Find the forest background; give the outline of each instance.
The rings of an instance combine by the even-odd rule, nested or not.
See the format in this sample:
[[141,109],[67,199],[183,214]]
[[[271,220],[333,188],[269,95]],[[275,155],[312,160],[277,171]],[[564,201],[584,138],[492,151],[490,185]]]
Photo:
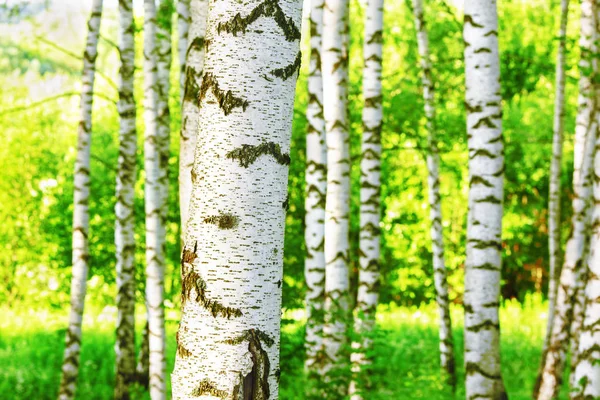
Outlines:
[[[0,362],[28,343],[44,343],[55,355],[39,354],[47,363],[60,365],[61,348],[68,309],[71,262],[72,197],[81,64],[88,11],[83,3],[72,1],[32,1],[17,14],[0,7],[0,168],[0,313],[7,316],[0,324]],[[541,302],[548,280],[547,205],[550,163],[559,2],[554,0],[504,0],[499,3],[501,73],[506,166],[503,237],[502,320],[527,320],[529,325],[521,334],[541,349],[546,308]],[[408,1],[387,1],[385,11],[383,75],[382,234],[381,326],[404,333],[400,340],[424,345],[402,353],[404,357],[423,357],[428,351],[431,365],[436,365],[436,327],[433,307],[434,291],[427,197],[425,156],[427,149],[415,28]],[[118,20],[115,1],[107,1],[102,24],[93,118],[90,212],[90,271],[86,304],[89,324],[98,328],[83,342],[96,343],[97,357],[84,346],[82,358],[94,361],[108,348],[112,352],[112,331],[107,325],[114,324],[115,273],[114,216],[118,126],[116,82],[119,62],[115,46]],[[461,5],[431,0],[426,5],[437,106],[436,124],[441,156],[441,190],[450,298],[454,304],[462,304],[468,183],[464,96],[464,72]],[[294,398],[293,372],[286,377],[286,370],[301,369],[302,345],[301,323],[304,294],[304,190],[308,41],[303,39],[303,63],[298,83],[294,117],[289,186],[290,200],[286,228],[283,294],[284,324],[289,325],[282,349],[282,399]],[[360,161],[363,2],[351,0],[351,27],[349,104],[352,155],[351,278],[356,282]],[[573,5],[570,10],[567,40],[567,64],[565,138],[562,182],[563,240],[569,232],[573,138],[577,100],[579,9]],[[178,206],[170,208],[167,242],[166,300],[168,329],[173,333],[179,314],[179,267],[180,243]],[[143,154],[138,154],[139,175],[136,191],[138,302],[143,305],[144,255]],[[524,377],[514,362],[520,350],[503,344],[507,363],[516,376],[508,375],[508,388],[522,389],[523,398],[529,398],[540,351],[529,349],[531,362],[521,361],[530,371]],[[177,60],[174,56],[170,101],[172,110],[170,176],[176,183],[180,121]],[[38,377],[40,388],[29,388],[27,372],[16,364],[0,373],[0,385],[22,390],[22,398],[40,398],[32,390],[44,391],[43,384],[56,385],[54,376]],[[141,4],[136,3],[137,65],[142,65]],[[140,67],[136,72],[136,98],[141,112],[142,78]],[[106,360],[106,366],[91,365],[90,374],[96,369],[110,375],[113,363]],[[509,323],[503,334],[516,344],[520,340]],[[170,185],[170,204],[177,204],[177,185]],[[419,398],[419,379],[412,379],[413,398]],[[56,336],[54,342],[36,337],[43,331]],[[461,313],[456,307],[455,327],[462,327]],[[434,387],[435,376],[422,376]],[[143,119],[138,117],[138,132],[143,132]],[[99,398],[104,398],[98,388],[93,388]],[[423,391],[423,398],[437,398]],[[48,367],[48,375],[60,370]],[[11,335],[24,337],[11,341]]]

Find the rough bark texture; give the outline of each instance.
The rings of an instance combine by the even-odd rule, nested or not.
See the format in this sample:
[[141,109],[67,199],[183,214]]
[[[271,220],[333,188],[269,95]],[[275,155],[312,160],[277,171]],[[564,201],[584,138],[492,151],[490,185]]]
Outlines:
[[498,43],[498,20],[495,0],[466,0],[464,22],[467,122],[469,153],[469,172],[470,180],[464,306],[465,310],[465,359],[467,399],[490,399],[499,400],[508,398],[501,375],[500,350],[500,331],[498,311],[500,296],[500,284],[501,268],[504,160]]
[[425,130],[427,134],[429,149],[427,156],[429,200],[430,210],[434,278],[439,317],[440,359],[441,365],[451,385],[455,386],[456,382],[455,361],[448,293],[447,272],[445,265],[439,173],[439,152],[435,129],[435,112],[434,87],[431,68],[428,33],[424,16],[422,0],[412,0],[422,75],[425,122]]
[[117,296],[117,339],[115,344],[116,366],[115,399],[130,399],[129,387],[135,379],[135,267],[134,254],[135,248],[133,210],[134,188],[136,177],[137,134],[136,129],[136,106],[134,96],[134,64],[135,54],[133,6],[133,0],[119,1],[119,16],[120,20],[119,37],[119,50],[121,66],[119,72],[119,101],[118,105],[120,125],[119,135],[120,139],[119,169],[117,184],[117,216],[116,241],[121,244],[117,251],[118,257],[116,266]]
[[536,386],[538,400],[550,400],[557,396],[560,389],[566,353],[569,342],[574,310],[574,303],[577,296],[577,279],[584,264],[588,246],[589,204],[591,193],[591,181],[590,177],[593,149],[597,132],[596,95],[593,80],[596,73],[596,63],[592,61],[595,53],[596,21],[595,15],[596,9],[595,0],[584,0],[581,4],[581,33],[580,44],[581,50],[578,113],[575,136],[573,185],[574,189],[572,227],[571,235],[566,245],[565,258],[560,277],[554,319],[550,339],[545,353],[543,370]]
[[596,139],[594,154],[593,193],[593,214],[592,233],[590,249],[590,256],[585,266],[588,278],[585,293],[585,312],[579,341],[578,362],[575,368],[571,398],[575,400],[586,400],[600,397],[600,348],[600,137]]
[[555,82],[555,103],[553,127],[553,153],[550,173],[549,208],[548,222],[549,230],[549,276],[548,299],[549,307],[546,338],[544,344],[544,354],[548,344],[553,323],[560,268],[562,258],[560,226],[561,219],[560,200],[560,183],[563,147],[565,88],[566,31],[567,25],[569,0],[561,0],[561,12]]
[[[307,163],[306,174],[305,220],[306,224],[305,235],[306,253],[305,266],[305,276],[307,289],[306,298],[306,311],[307,317],[305,342],[306,352],[305,367],[310,379],[309,387],[312,391],[320,382],[320,374],[323,361],[323,337],[325,286],[325,256],[324,252],[325,216],[325,203],[327,183],[327,151],[323,110],[323,85],[321,71],[321,39],[323,20],[323,0],[312,0],[310,12],[310,42],[311,50],[308,84],[309,101],[307,107],[307,115],[308,125],[306,141],[306,157]],[[308,395],[319,395],[309,391]]]
[[181,224],[182,238],[185,238],[186,227],[188,220],[188,215],[192,190],[192,171],[199,119],[199,110],[198,98],[204,62],[206,25],[207,21],[208,0],[191,0],[189,9],[191,20],[188,33],[184,78],[184,85],[182,97],[182,126],[180,134],[179,185]]
[[254,0],[242,4],[234,0],[214,0],[209,3],[206,63],[198,98],[201,111],[197,146],[193,170],[193,190],[185,245],[182,256],[182,317],[178,333],[178,349],[172,383],[174,399],[247,399],[262,400],[278,398],[280,329],[283,241],[287,196],[287,175],[290,161],[289,154],[300,35],[301,5],[298,0]]
[[325,380],[331,389],[327,392],[334,397],[346,393],[347,388],[343,378],[349,362],[343,352],[349,320],[349,219],[350,169],[349,140],[347,108],[348,61],[348,0],[325,0],[323,11],[322,62],[322,75],[324,92],[323,101],[326,130],[327,157],[328,163],[327,176],[325,228],[325,243],[326,277],[325,281],[324,366],[324,371],[327,375]]
[[58,397],[60,400],[73,399],[75,395],[79,366],[80,349],[82,332],[82,322],[85,300],[89,253],[88,249],[89,219],[90,151],[92,120],[93,91],[95,74],[95,66],[102,11],[102,0],[94,0],[88,24],[88,33],[83,57],[82,86],[80,109],[80,119],[77,138],[77,154],[75,163],[74,182],[74,209],[73,213],[71,303],[62,368],[62,374]]
[[146,389],[148,389],[149,385],[149,330],[147,316],[146,314],[146,322],[143,329],[142,334],[140,348],[138,356],[138,362],[136,368],[136,380],[140,385]]
[[191,22],[190,7],[191,0],[177,0],[176,10],[177,14],[178,53],[178,55],[180,70],[180,97],[182,107],[183,105],[183,99],[185,91],[186,72],[186,60],[188,44],[188,35]]
[[383,30],[383,0],[369,0],[366,5],[365,16],[363,86],[364,105],[362,114],[363,130],[361,149],[360,227],[359,246],[359,268],[357,302],[355,314],[354,329],[359,340],[352,343],[353,350],[351,357],[353,377],[349,389],[351,400],[362,400],[367,384],[367,367],[372,363],[368,355],[372,346],[372,332],[375,325],[375,315],[378,301],[380,282],[380,224],[381,164],[382,98],[381,82]]
[[154,400],[166,399],[165,372],[166,367],[165,358],[165,336],[163,298],[165,257],[164,252],[164,230],[162,212],[163,203],[161,170],[162,142],[160,123],[160,109],[162,101],[160,97],[161,85],[158,80],[157,21],[156,5],[154,0],[144,0],[144,116],[145,128],[144,150],[145,184],[146,242],[146,302],[148,313],[149,339],[149,385],[150,397]]

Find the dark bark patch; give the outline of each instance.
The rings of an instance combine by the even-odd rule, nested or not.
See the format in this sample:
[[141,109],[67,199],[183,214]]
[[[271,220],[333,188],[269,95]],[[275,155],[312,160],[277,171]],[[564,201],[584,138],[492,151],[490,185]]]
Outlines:
[[212,224],[216,225],[219,229],[223,229],[225,230],[232,229],[236,228],[239,224],[239,217],[235,215],[228,213],[212,216],[208,216],[203,219],[203,223]]
[[242,167],[247,168],[255,162],[261,155],[270,155],[276,160],[278,164],[285,165],[289,165],[291,160],[288,153],[282,153],[279,145],[273,142],[265,142],[258,145],[244,145],[229,152],[226,155],[227,159],[238,160]]
[[285,67],[272,70],[270,73],[275,76],[284,80],[288,79],[296,73],[300,69],[301,65],[301,53],[299,50],[294,61],[290,64]]
[[241,107],[244,112],[250,103],[241,97],[237,97],[229,90],[225,91],[220,89],[217,79],[212,73],[205,73],[203,79],[199,92],[198,99],[200,104],[210,89],[211,89],[218,102],[219,106],[227,116],[235,108]]

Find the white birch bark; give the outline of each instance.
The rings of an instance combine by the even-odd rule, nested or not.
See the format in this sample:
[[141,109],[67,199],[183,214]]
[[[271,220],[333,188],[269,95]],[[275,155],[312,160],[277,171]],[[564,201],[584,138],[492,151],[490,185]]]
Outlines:
[[205,46],[205,36],[208,7],[208,0],[191,0],[189,9],[191,21],[189,28],[187,40],[186,59],[184,78],[184,87],[182,97],[182,125],[180,136],[179,181],[181,228],[182,238],[185,238],[186,227],[188,220],[188,215],[192,190],[192,171],[199,119],[199,113],[198,96],[203,69]]
[[558,273],[562,259],[560,226],[561,219],[560,200],[560,183],[563,147],[565,88],[566,34],[569,0],[561,0],[561,13],[559,35],[559,44],[557,54],[556,74],[555,83],[556,88],[553,127],[553,151],[550,175],[549,204],[549,215],[548,219],[549,231],[549,276],[548,299],[549,307],[546,338],[544,344],[544,349],[547,349],[553,322],[558,284]]
[[464,304],[465,312],[465,348],[466,394],[468,399],[484,398],[495,399],[507,399],[501,373],[499,311],[501,265],[504,161],[498,42],[498,20],[495,0],[466,0],[464,22],[467,126],[469,153],[469,169],[470,181]]
[[593,226],[590,249],[590,256],[585,267],[588,278],[585,292],[586,304],[579,342],[578,357],[578,362],[573,373],[575,385],[572,385],[571,398],[575,400],[581,400],[594,399],[600,397],[600,356],[600,137],[597,137],[595,142],[593,184]]
[[350,173],[349,138],[347,109],[348,59],[348,0],[325,0],[323,11],[322,59],[323,103],[326,130],[327,158],[328,162],[325,221],[325,246],[324,250],[326,263],[325,296],[324,350],[324,371],[327,375],[325,381],[331,387],[332,396],[347,393],[347,387],[342,378],[349,362],[343,352],[349,320],[349,217]]
[[160,88],[158,80],[157,33],[156,23],[157,19],[155,0],[144,0],[144,115],[145,129],[144,150],[145,186],[146,240],[146,302],[148,314],[149,338],[149,392],[152,400],[166,399],[165,372],[166,367],[165,358],[165,336],[163,298],[164,278],[164,268],[165,262],[162,239],[163,231],[162,221],[161,166],[161,139],[159,129],[159,94]]
[[189,28],[191,23],[190,8],[190,4],[191,0],[177,0],[176,10],[177,14],[178,53],[178,55],[180,70],[180,97],[182,107],[183,105],[183,98],[185,91],[185,82],[186,76],[185,72],[186,66],[186,59],[188,44],[188,40]]
[[434,279],[439,317],[440,361],[442,367],[445,372],[450,383],[454,386],[456,381],[454,347],[448,294],[447,271],[445,265],[442,219],[439,172],[439,152],[435,129],[435,114],[434,85],[432,77],[428,34],[425,21],[422,0],[412,0],[422,75],[425,122],[425,128],[428,138],[429,151],[427,155],[428,179],[428,191],[430,211]]
[[69,315],[69,324],[67,328],[61,380],[58,397],[60,400],[74,399],[79,369],[79,364],[82,330],[82,322],[85,300],[89,253],[88,246],[89,224],[90,150],[92,123],[92,115],[93,93],[97,47],[100,29],[103,0],[94,0],[88,24],[88,31],[83,58],[82,85],[80,109],[80,119],[77,138],[77,153],[74,171],[74,200],[72,246],[71,308]]
[[133,0],[119,1],[119,53],[120,57],[119,84],[119,97],[118,108],[120,125],[119,136],[120,143],[119,160],[119,169],[117,175],[117,202],[116,209],[117,221],[115,238],[117,245],[116,279],[117,283],[117,339],[115,344],[116,366],[115,399],[130,399],[129,386],[136,380],[135,361],[135,250],[134,228],[135,222],[133,218],[134,188],[136,177],[137,134],[136,129],[136,106],[134,94],[135,45],[134,31]]
[[380,226],[381,162],[382,97],[381,73],[382,69],[383,15],[383,0],[369,0],[366,5],[365,12],[363,87],[364,104],[362,113],[363,131],[361,149],[360,227],[359,246],[359,268],[357,302],[355,312],[354,329],[360,340],[352,344],[353,351],[351,355],[353,378],[350,384],[349,391],[352,400],[361,400],[367,385],[364,368],[372,363],[368,355],[372,346],[371,336],[374,326],[380,286]]
[[584,0],[581,4],[581,30],[580,47],[582,52],[580,61],[579,104],[575,136],[573,185],[574,189],[572,227],[571,236],[567,242],[564,263],[562,269],[557,293],[555,314],[550,338],[545,356],[543,369],[537,384],[537,400],[553,400],[560,391],[566,353],[569,342],[576,295],[577,276],[581,267],[585,261],[587,242],[587,229],[589,222],[588,206],[591,193],[591,181],[590,177],[593,149],[597,131],[596,108],[596,92],[592,82],[596,71],[596,65],[592,60],[596,50],[594,44],[596,33],[595,13],[596,9],[595,0]]
[[298,0],[254,0],[243,4],[233,0],[211,0],[209,4],[205,71],[199,91],[200,115],[198,140],[192,176],[194,181],[189,220],[182,260],[182,317],[178,333],[178,351],[172,381],[173,399],[278,399],[283,236],[287,201],[287,178],[295,86],[300,60],[299,52],[301,4]]
[[325,216],[325,203],[327,183],[327,151],[323,110],[323,85],[321,71],[321,40],[323,20],[323,0],[312,0],[310,12],[310,55],[310,67],[308,79],[308,88],[309,98],[307,108],[307,116],[308,126],[306,140],[306,174],[305,221],[306,225],[305,234],[306,255],[305,262],[305,276],[307,289],[306,298],[306,313],[307,317],[305,342],[306,352],[305,368],[311,381],[309,386],[315,386],[320,380],[321,365],[323,361],[323,335],[325,288],[325,256],[324,252]]

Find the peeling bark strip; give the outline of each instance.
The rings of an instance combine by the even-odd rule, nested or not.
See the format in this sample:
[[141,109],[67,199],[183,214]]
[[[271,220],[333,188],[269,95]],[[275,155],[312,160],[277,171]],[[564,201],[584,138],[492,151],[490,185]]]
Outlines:
[[[374,140],[370,132],[364,132],[361,145],[362,157],[360,166],[361,172],[360,206],[359,267],[357,301],[354,324],[354,329],[359,339],[352,344],[353,351],[351,355],[352,369],[352,380],[350,384],[349,392],[351,400],[362,400],[368,376],[363,370],[373,362],[368,356],[372,349],[372,332],[375,325],[375,315],[379,294],[380,227],[381,163],[381,140]],[[364,103],[362,118],[364,127],[378,127],[377,132],[381,131],[383,117],[381,76],[382,64],[383,0],[368,0],[365,11],[365,41],[363,50],[365,62],[363,70],[363,89]]]
[[320,397],[318,388],[321,384],[323,347],[325,263],[324,247],[325,219],[325,204],[327,185],[327,154],[323,108],[323,87],[321,65],[321,52],[324,0],[310,0],[310,59],[308,81],[308,101],[306,113],[308,124],[306,139],[306,159],[305,230],[304,235],[306,250],[304,273],[307,290],[305,300],[305,307],[307,317],[305,339],[305,369],[309,381],[305,391],[308,398]]
[[349,2],[345,0],[325,0],[323,11],[322,53],[323,111],[326,128],[327,162],[327,178],[325,224],[325,257],[326,263],[325,296],[325,318],[323,332],[323,371],[328,389],[324,396],[338,398],[347,394],[348,358],[344,350],[347,329],[350,322],[349,297],[349,272],[348,268],[349,240],[350,160],[347,106],[348,58],[348,12]]
[[240,166],[247,168],[255,162],[261,155],[269,155],[273,157],[279,165],[289,165],[291,160],[290,159],[289,153],[282,153],[279,145],[273,142],[265,142],[258,145],[249,145],[245,144],[240,147],[230,151],[226,154],[226,158],[239,161]]
[[[427,157],[429,198],[434,277],[436,292],[436,300],[439,316],[440,363],[447,376],[449,382],[452,386],[456,386],[456,373],[453,337],[449,305],[447,274],[445,263],[440,189],[439,168],[440,159],[435,127],[435,114],[434,85],[432,77],[428,34],[423,9],[422,0],[412,0],[415,24],[417,31],[417,37],[422,75],[425,122],[424,127],[427,134],[429,150]],[[473,153],[473,157],[480,155],[496,158],[494,154],[485,149],[478,149]],[[501,200],[489,196],[475,201],[482,202],[490,201],[501,205]]]
[[[180,135],[179,173],[179,190],[181,225],[181,238],[183,243],[185,237],[192,187],[192,168],[197,134],[199,114],[199,105],[198,101],[204,62],[204,51],[206,23],[208,8],[208,0],[178,0],[180,39],[183,32],[186,18],[191,21],[187,33],[185,50],[180,42],[180,61],[185,68],[182,72],[182,125]],[[184,13],[187,2],[188,14]]]
[[160,0],[157,15],[155,0],[144,0],[144,116],[145,128],[144,151],[144,165],[146,176],[145,184],[146,242],[146,302],[148,315],[149,337],[149,387],[150,395],[153,400],[166,399],[165,369],[166,371],[164,312],[163,306],[165,257],[164,252],[165,228],[165,215],[163,210],[166,205],[164,193],[166,177],[165,168],[168,164],[168,151],[164,151],[168,143],[169,129],[165,121],[169,121],[168,112],[168,101],[164,101],[168,88],[166,82],[170,63],[161,52],[170,53],[170,29],[172,10],[171,0]]
[[[542,360],[544,364],[536,386],[537,400],[553,400],[559,393],[573,318],[574,302],[577,297],[577,287],[581,271],[586,262],[589,245],[589,206],[591,195],[591,178],[594,148],[598,126],[597,103],[597,86],[595,82],[597,71],[595,56],[597,50],[595,43],[597,37],[596,14],[598,12],[595,0],[583,0],[581,4],[581,33],[580,40],[581,56],[579,66],[580,72],[578,110],[576,126],[574,152],[573,201],[572,232],[566,246],[564,261],[559,282],[553,324],[548,344]],[[576,354],[573,359],[577,359]]]
[[504,157],[501,123],[500,71],[497,35],[489,32],[497,32],[498,20],[495,0],[466,0],[464,23],[466,88],[467,124],[470,180],[465,279],[465,338],[466,394],[468,399],[484,398],[495,399],[508,399],[501,375],[500,340],[498,305],[500,294],[502,213]]
[[[210,4],[205,43],[209,43],[204,66],[204,78],[199,91],[199,130],[192,175],[194,179],[186,237],[187,245],[182,254],[182,314],[179,332],[179,344],[187,350],[177,355],[172,379],[173,399],[178,400],[200,397],[242,400],[276,400],[278,396],[279,354],[283,241],[285,217],[281,206],[287,195],[287,180],[296,74],[285,80],[263,78],[282,60],[293,60],[299,50],[299,40],[288,41],[281,29],[281,20],[290,26],[299,26],[301,17],[299,0],[261,1],[212,0],[215,4]],[[250,229],[233,229],[239,220]],[[252,29],[244,29],[251,22]]]
[[80,118],[77,137],[77,154],[74,169],[74,201],[72,235],[72,267],[71,290],[71,303],[62,368],[62,374],[58,397],[61,400],[73,399],[75,395],[78,374],[82,323],[88,271],[89,252],[88,247],[89,219],[90,152],[92,126],[92,114],[93,92],[95,76],[95,64],[97,56],[97,47],[100,29],[103,0],[94,0],[88,22],[88,31],[83,58],[82,82],[80,112]]

